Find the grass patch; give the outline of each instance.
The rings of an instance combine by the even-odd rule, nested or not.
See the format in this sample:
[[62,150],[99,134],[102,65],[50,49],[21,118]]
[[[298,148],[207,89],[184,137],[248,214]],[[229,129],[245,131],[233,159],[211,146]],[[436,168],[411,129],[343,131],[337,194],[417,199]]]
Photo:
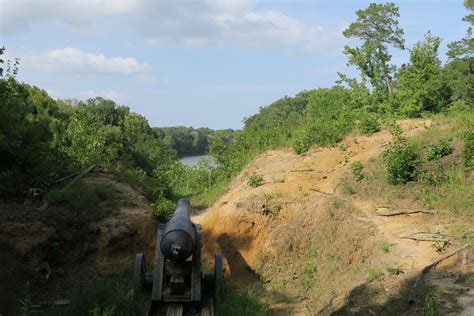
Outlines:
[[219,302],[217,309],[217,315],[237,316],[246,315],[265,316],[270,315],[270,308],[265,303],[263,293],[252,286],[244,289],[230,290]]
[[383,243],[381,246],[381,250],[385,253],[391,252],[390,251],[390,246],[391,248],[390,244],[386,243]]
[[101,280],[97,280],[81,283],[74,288],[71,293],[71,303],[58,313],[58,315],[69,315],[73,316],[92,315],[139,315],[139,297],[126,285],[116,280],[105,279]]
[[375,280],[379,278],[384,275],[383,271],[377,268],[369,268],[367,272],[369,277],[371,280]]

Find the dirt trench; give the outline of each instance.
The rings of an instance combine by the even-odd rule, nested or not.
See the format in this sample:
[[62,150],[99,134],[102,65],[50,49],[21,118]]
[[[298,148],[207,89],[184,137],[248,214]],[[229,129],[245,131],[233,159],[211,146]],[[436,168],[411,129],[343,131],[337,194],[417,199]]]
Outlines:
[[[287,150],[271,150],[261,155],[242,172],[232,183],[229,190],[210,208],[194,216],[192,220],[203,225],[204,260],[211,266],[213,253],[221,252],[225,259],[226,276],[230,283],[243,287],[264,281],[268,300],[276,315],[286,315],[353,314],[364,309],[353,301],[364,286],[377,287],[377,295],[367,294],[373,301],[366,311],[371,314],[371,307],[383,301],[388,301],[419,276],[422,269],[440,257],[430,242],[418,241],[399,237],[416,232],[427,232],[434,228],[443,229],[428,213],[417,213],[395,216],[379,216],[392,211],[371,200],[349,199],[341,195],[340,181],[350,173],[350,163],[357,160],[364,163],[380,154],[392,138],[386,130],[370,136],[349,137],[336,148],[318,148],[299,156]],[[434,124],[429,120],[399,121],[406,135],[412,135]],[[254,171],[264,176],[265,184],[255,189],[248,186],[246,177]],[[451,265],[451,271],[469,273],[474,272],[472,264],[458,266],[460,256],[455,256]],[[472,312],[473,296],[466,296],[463,304]],[[400,275],[390,276],[384,270],[388,267],[400,271]],[[383,277],[373,281],[371,275],[383,270]],[[379,249],[384,244],[389,245],[391,252],[385,253]]]

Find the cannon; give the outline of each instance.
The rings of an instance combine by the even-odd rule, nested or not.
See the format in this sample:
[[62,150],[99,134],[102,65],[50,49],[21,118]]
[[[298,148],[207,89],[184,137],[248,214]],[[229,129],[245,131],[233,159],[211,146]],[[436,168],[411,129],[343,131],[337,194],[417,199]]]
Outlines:
[[188,199],[180,199],[173,215],[167,224],[159,224],[157,230],[156,247],[153,273],[147,271],[145,255],[139,252],[135,257],[135,263],[133,279],[134,289],[141,291],[151,290],[151,298],[146,308],[145,315],[171,315],[175,316],[191,314],[214,315],[216,298],[222,291],[224,279],[221,254],[214,254],[214,271],[203,274],[201,262],[201,225],[192,223],[190,216],[190,203]]

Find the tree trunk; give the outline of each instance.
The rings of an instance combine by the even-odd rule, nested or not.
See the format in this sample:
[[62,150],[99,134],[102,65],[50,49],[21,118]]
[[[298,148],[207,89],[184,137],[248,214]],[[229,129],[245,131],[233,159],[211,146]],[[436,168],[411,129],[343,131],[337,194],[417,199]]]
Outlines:
[[384,76],[385,81],[388,89],[388,93],[390,97],[392,94],[392,84],[390,79],[388,75],[388,74],[385,73]]

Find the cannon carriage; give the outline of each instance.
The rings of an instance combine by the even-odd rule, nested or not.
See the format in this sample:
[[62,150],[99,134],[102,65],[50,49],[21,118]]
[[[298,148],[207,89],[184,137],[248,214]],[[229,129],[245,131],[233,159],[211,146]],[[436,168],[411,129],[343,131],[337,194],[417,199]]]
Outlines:
[[137,254],[135,258],[135,267],[133,279],[135,290],[151,290],[151,299],[147,307],[146,315],[170,315],[177,316],[191,314],[214,315],[216,297],[222,290],[224,280],[221,255],[215,253],[214,260],[214,271],[203,274],[201,262],[201,225],[192,223],[190,219],[190,204],[188,199],[179,199],[173,216],[167,224],[159,224],[157,231],[156,248],[153,272],[147,272],[146,260],[143,253]]

